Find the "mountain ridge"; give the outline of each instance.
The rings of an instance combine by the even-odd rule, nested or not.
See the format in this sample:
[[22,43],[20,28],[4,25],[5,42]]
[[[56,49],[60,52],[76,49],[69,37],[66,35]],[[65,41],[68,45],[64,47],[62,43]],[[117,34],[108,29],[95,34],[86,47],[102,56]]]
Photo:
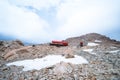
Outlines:
[[79,45],[77,44],[81,42],[80,41],[84,42],[86,46],[87,42],[94,42],[96,40],[100,40],[105,43],[107,42],[111,43],[112,42],[113,43],[120,44],[120,41],[117,41],[113,39],[109,39],[111,38],[104,36],[106,35],[102,35],[97,33],[90,33],[76,37],[67,38],[66,41],[67,41],[71,44],[70,45],[74,46],[72,45],[76,46]]

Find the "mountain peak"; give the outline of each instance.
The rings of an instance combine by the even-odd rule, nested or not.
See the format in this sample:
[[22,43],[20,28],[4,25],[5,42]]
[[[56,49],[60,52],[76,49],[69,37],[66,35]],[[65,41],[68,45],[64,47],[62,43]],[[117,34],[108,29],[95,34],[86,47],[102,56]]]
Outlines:
[[74,37],[66,39],[66,41],[68,41],[71,46],[75,46],[79,44],[77,43],[80,43],[80,41],[84,42],[84,44],[87,44],[89,42],[95,42],[97,40],[101,41],[103,43],[120,43],[118,41],[110,39],[111,38],[104,36],[106,35],[102,35],[97,33],[90,33],[76,37]]

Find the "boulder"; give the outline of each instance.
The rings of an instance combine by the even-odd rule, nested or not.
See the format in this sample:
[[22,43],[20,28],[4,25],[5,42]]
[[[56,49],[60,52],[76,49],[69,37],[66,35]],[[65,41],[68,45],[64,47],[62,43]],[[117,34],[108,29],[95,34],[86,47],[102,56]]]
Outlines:
[[72,64],[63,62],[59,62],[61,63],[56,64],[53,70],[56,75],[61,75],[65,73],[68,74],[73,72],[73,68],[74,69]]
[[74,58],[74,55],[69,53],[67,53],[66,55],[65,53],[65,58]]

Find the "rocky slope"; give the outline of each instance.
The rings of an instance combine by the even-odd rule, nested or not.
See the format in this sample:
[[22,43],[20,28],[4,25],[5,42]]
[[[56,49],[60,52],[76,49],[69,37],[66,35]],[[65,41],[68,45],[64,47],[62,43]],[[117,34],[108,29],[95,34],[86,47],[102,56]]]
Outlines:
[[[24,46],[21,41],[13,41],[9,42],[3,41],[0,42],[0,80],[120,80],[120,42],[116,41],[102,35],[94,33],[90,33],[79,37],[69,38],[65,40],[69,42],[69,46],[65,47],[62,47],[50,46],[47,44],[38,45],[30,46]],[[22,70],[26,67],[24,66],[17,66],[15,65],[7,66],[7,64],[12,62],[17,61],[32,59],[40,58],[41,59],[48,55],[61,55],[67,59],[70,59],[68,60],[75,58],[75,54],[84,58],[88,61],[88,63],[82,64],[75,64],[69,63],[62,61],[56,64],[43,68],[39,70],[34,69],[26,71],[24,71]],[[84,46],[82,47],[79,46],[79,42],[82,41],[84,42]],[[28,66],[32,66],[34,64],[32,64]],[[82,60],[77,60],[78,62]],[[46,61],[48,60],[43,60]]]
[[[96,42],[97,44],[97,41],[95,40],[99,40],[103,42],[100,44],[104,44],[104,43],[108,45],[109,45],[109,42],[111,44],[112,43],[116,45],[118,45],[119,44],[120,46],[120,42],[115,40],[111,40],[110,38],[100,34],[94,33],[88,33],[90,34],[83,35],[79,37],[74,37],[66,39],[66,41],[68,41],[70,46],[77,46],[79,42],[80,44],[80,41],[83,41],[85,46],[86,45],[87,45],[88,42]],[[98,42],[99,42],[100,41],[98,41]]]

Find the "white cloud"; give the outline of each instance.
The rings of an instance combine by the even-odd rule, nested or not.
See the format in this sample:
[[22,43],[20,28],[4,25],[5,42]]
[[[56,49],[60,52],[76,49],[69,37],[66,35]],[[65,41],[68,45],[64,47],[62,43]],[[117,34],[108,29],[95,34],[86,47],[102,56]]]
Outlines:
[[111,0],[103,0],[99,1],[93,0],[92,1],[86,0],[67,0],[66,2],[62,3],[59,7],[57,12],[58,12],[56,17],[57,17],[60,22],[62,22],[63,25],[60,26],[57,32],[61,32],[61,36],[67,37],[68,36],[73,36],[82,34],[92,32],[98,32],[100,33],[111,30],[114,26],[114,29],[119,23],[117,18],[119,13],[118,13],[120,1],[116,0],[115,1]]
[[[95,0],[5,0],[0,0],[0,33],[2,33],[8,35],[13,36],[20,39],[25,40],[29,42],[36,42],[38,43],[51,41],[49,40],[54,39],[63,39],[67,38],[71,36],[79,36],[79,35],[91,32],[96,32],[101,33],[109,31],[112,31],[113,28],[118,28],[118,27],[120,24],[119,22],[120,18],[119,13],[120,15],[120,0],[99,0],[101,1]],[[26,9],[26,6],[31,7],[38,10],[39,12],[38,14],[30,9]],[[47,13],[48,18],[44,18],[43,16],[40,16],[40,14],[44,14],[46,11]],[[52,13],[53,16],[54,14],[54,18],[49,15],[50,9]],[[51,9],[53,7],[55,8],[55,10]],[[45,12],[41,12],[44,10],[45,10]]]
[[23,39],[24,40],[28,40],[29,42],[29,39],[32,43],[32,41],[34,42],[43,41],[47,38],[44,38],[44,36],[48,36],[47,30],[44,29],[49,29],[49,24],[39,16],[38,15],[34,13],[29,11],[25,11],[24,9],[17,7],[13,5],[11,5],[8,3],[4,1],[1,1],[2,6],[1,4],[0,7],[1,7],[0,9],[2,16],[0,16],[0,21],[2,21],[0,25],[1,29],[0,32],[3,33],[7,34],[8,35],[13,36],[17,38]]

